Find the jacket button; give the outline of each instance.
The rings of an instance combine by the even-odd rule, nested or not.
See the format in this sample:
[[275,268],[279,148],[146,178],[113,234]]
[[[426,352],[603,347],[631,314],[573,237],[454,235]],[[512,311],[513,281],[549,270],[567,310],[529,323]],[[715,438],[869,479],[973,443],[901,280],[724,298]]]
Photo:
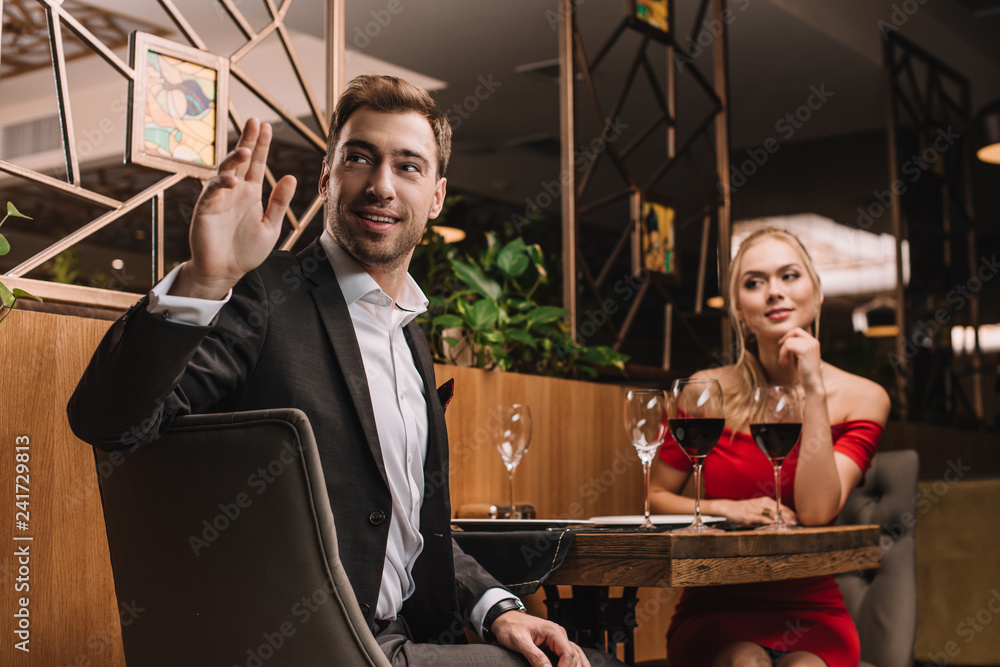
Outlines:
[[363,615],[367,617],[370,611],[370,606],[367,604],[362,603],[360,606],[360,610]]
[[383,523],[386,517],[384,512],[377,510],[369,514],[369,520],[371,524],[377,526]]

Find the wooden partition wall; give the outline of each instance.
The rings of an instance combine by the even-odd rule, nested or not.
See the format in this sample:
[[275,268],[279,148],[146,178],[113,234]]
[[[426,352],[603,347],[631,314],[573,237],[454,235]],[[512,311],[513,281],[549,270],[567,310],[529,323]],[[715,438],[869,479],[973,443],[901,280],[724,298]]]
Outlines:
[[[66,420],[65,405],[92,352],[111,322],[98,320],[14,310],[0,326],[0,496],[4,504],[0,526],[0,585],[2,605],[0,664],[12,667],[52,665],[124,667],[119,620],[92,449],[74,437]],[[27,608],[29,653],[15,647],[22,639],[11,632],[18,628],[11,616]],[[27,492],[17,486],[16,447],[27,442]],[[16,493],[28,496],[26,530],[18,529]],[[16,550],[27,548],[27,557],[14,556]],[[125,613],[141,613],[141,602]]]
[[624,387],[447,366],[436,367],[438,384],[454,377],[456,394],[446,414],[449,431],[451,460],[450,478],[453,512],[466,503],[508,504],[509,498],[507,474],[490,435],[490,425],[496,422],[496,406],[521,402],[531,408],[532,434],[529,448],[514,475],[515,501],[534,504],[540,518],[584,519],[598,515],[642,512],[642,466],[627,438],[622,419]]

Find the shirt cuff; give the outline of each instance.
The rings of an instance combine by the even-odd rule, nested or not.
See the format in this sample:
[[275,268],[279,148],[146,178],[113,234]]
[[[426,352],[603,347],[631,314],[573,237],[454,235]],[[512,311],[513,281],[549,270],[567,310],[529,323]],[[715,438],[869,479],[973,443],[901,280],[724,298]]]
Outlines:
[[513,598],[518,598],[509,591],[502,588],[491,588],[484,593],[472,610],[471,617],[473,627],[478,633],[482,637],[484,633],[483,622],[487,613],[493,605],[502,600]]
[[209,326],[233,294],[231,289],[223,299],[219,301],[170,295],[168,293],[181,269],[183,264],[173,270],[150,291],[147,310],[150,314],[159,315],[169,321],[194,326]]

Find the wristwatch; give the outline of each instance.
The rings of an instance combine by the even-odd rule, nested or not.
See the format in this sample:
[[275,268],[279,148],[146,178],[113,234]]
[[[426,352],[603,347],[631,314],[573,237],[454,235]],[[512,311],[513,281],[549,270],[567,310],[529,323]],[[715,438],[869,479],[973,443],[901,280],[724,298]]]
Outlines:
[[501,600],[494,604],[487,612],[484,618],[483,625],[483,640],[489,642],[494,642],[496,639],[492,632],[492,627],[497,618],[503,614],[510,611],[518,611],[526,613],[523,603],[517,598],[512,597]]

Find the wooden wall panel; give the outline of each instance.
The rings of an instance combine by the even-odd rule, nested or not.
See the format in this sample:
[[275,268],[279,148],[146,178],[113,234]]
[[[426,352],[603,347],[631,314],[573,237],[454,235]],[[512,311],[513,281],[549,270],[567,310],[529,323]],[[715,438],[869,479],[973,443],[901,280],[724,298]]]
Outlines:
[[621,415],[625,391],[623,387],[439,365],[436,369],[438,383],[455,378],[455,397],[447,412],[451,455],[450,481],[453,511],[465,503],[508,504],[507,474],[488,432],[497,405],[519,402],[531,406],[533,425],[530,447],[514,475],[515,501],[532,503],[542,518],[584,519],[595,515],[640,513],[642,509],[642,466],[626,435]]
[[[98,665],[116,667],[124,665],[117,608],[92,450],[72,435],[65,414],[65,405],[87,361],[110,322],[16,310],[0,326],[0,344],[3,356],[0,366],[0,493],[3,508],[0,512],[0,584],[3,613],[0,628],[0,664],[14,667],[32,665]],[[20,531],[15,524],[15,444],[20,436],[29,438],[29,529]],[[30,622],[29,653],[17,649],[13,614],[18,610],[18,598],[27,597]],[[28,582],[18,582],[20,565],[14,551],[28,544]],[[28,591],[14,590],[18,583],[28,583]],[[32,541],[16,541],[14,537],[32,536]]]

